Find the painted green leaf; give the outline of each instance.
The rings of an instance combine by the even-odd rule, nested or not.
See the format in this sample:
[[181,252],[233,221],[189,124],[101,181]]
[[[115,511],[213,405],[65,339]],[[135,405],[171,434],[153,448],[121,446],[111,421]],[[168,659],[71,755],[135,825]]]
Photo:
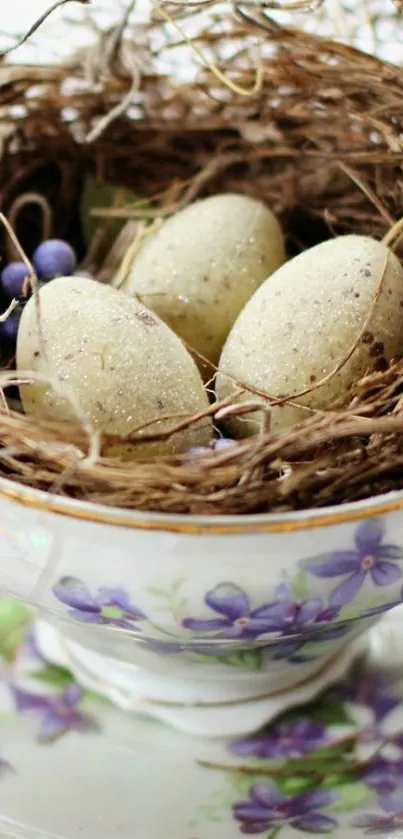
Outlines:
[[249,791],[255,781],[261,781],[262,777],[258,775],[248,774],[249,775],[235,771],[227,776],[230,786],[228,798],[229,803],[233,801],[234,797],[239,798],[247,797]]
[[228,666],[246,668],[255,671],[260,671],[262,667],[263,652],[259,649],[253,650],[246,650],[226,655],[221,655],[216,657],[210,656],[204,658],[207,660],[219,662]]
[[[325,699],[320,699],[305,707],[305,717],[321,723],[326,727],[333,725],[347,725],[351,722],[344,704],[342,701],[336,702],[330,702]],[[301,711],[297,709],[286,713],[283,718],[285,722],[289,723],[301,720]]]
[[23,640],[31,615],[29,609],[18,601],[7,599],[0,599],[0,655],[8,661],[12,660],[18,647]]
[[262,649],[257,649],[253,650],[248,650],[241,653],[242,661],[244,665],[251,669],[259,671],[262,667],[263,651]]
[[[284,777],[278,777],[276,780],[278,786],[282,793],[286,795],[293,796],[302,793],[309,789],[314,785],[311,777],[300,776],[291,774],[294,771],[290,765],[290,776]],[[286,771],[285,769],[281,771]]]
[[305,758],[301,758],[291,761],[295,773],[310,772],[320,773],[323,772],[327,775],[331,772],[335,774],[343,773],[351,771],[350,757],[344,754],[343,750],[334,753],[332,758],[322,754],[321,750],[317,750]]
[[277,839],[283,827],[284,826],[280,824],[275,826],[274,826],[270,832],[267,837],[267,839]]
[[292,582],[292,591],[296,599],[302,601],[308,599],[309,595],[309,581],[307,572],[303,569],[301,567]]
[[54,665],[48,665],[40,670],[30,673],[31,677],[37,680],[53,686],[64,688],[66,687],[74,681],[72,674],[65,668]]
[[85,709],[88,706],[89,711],[93,706],[96,702],[99,706],[106,707],[114,707],[112,701],[107,697],[105,697],[95,691],[85,690],[84,695],[82,700],[82,704]]
[[368,799],[371,799],[371,792],[365,784],[359,781],[355,781],[338,787],[339,796],[337,800],[329,809],[336,811],[353,811],[363,806]]
[[354,745],[353,741],[351,741],[347,740],[341,740],[333,745],[325,748],[316,749],[312,754],[311,760],[314,759],[321,763],[325,762],[329,763],[331,761],[344,760],[346,755],[350,753]]
[[26,606],[19,601],[7,598],[0,598],[0,632],[3,628],[7,630],[10,625],[13,625],[17,622],[23,622],[27,623],[30,617],[30,612]]

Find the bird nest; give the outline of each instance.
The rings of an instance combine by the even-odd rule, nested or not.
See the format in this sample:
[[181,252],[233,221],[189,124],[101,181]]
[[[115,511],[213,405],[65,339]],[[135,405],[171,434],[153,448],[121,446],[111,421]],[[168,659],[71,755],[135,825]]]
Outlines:
[[[402,114],[403,78],[398,68],[341,43],[277,24],[265,10],[250,5],[234,7],[229,15],[219,16],[214,9],[184,18],[162,8],[149,23],[124,24],[99,33],[91,47],[54,66],[23,66],[0,61],[0,148],[4,148],[0,174],[0,208],[12,220],[20,243],[29,256],[41,233],[37,199],[46,210],[45,221],[52,234],[70,240],[86,265],[103,281],[120,256],[113,244],[118,219],[132,222],[131,237],[148,221],[159,219],[199,197],[220,192],[239,192],[265,201],[281,219],[291,255],[337,234],[352,232],[383,238],[403,215],[403,118]],[[87,501],[135,509],[200,514],[240,514],[301,509],[342,503],[403,487],[403,361],[397,358],[387,370],[373,371],[353,386],[346,402],[312,414],[298,426],[276,434],[270,432],[270,421],[259,435],[193,459],[185,456],[125,462],[102,457],[103,443],[87,426],[33,420],[19,412],[10,392],[19,375],[4,364],[0,381],[6,395],[0,413],[0,474],[16,482]],[[88,248],[82,209],[88,181],[135,193],[138,199],[128,205],[92,207],[99,224]],[[210,406],[216,428],[234,407],[227,403]],[[178,419],[175,429],[200,421],[200,416]],[[10,251],[10,240],[4,232],[0,248]]]

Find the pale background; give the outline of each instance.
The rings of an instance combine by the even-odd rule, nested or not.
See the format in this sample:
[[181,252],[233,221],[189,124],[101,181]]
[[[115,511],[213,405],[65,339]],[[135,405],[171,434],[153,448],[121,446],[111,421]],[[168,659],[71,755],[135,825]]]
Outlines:
[[[403,65],[403,17],[397,22],[392,0],[326,0],[325,5],[327,19],[331,16],[332,24],[318,22],[318,14],[292,15],[291,20],[295,21],[309,29],[334,36],[338,34],[341,40],[349,40],[369,52],[376,52],[385,58]],[[77,45],[87,42],[88,34],[83,27],[66,24],[63,29],[60,22],[67,18],[79,21],[83,14],[83,7],[74,2],[53,13],[51,20],[32,41],[30,46],[21,48],[15,55],[14,60],[52,60],[56,57],[68,54],[72,43]],[[11,42],[4,33],[11,34],[26,31],[33,22],[50,4],[50,0],[0,0],[0,48]],[[119,0],[94,0],[88,11],[98,20],[108,22],[117,18],[124,3]],[[373,31],[368,19],[380,12],[383,19],[379,29],[380,36],[378,43],[374,42]],[[148,0],[139,0],[137,13],[145,18]],[[287,15],[277,15],[277,19],[290,20]],[[39,41],[41,50],[33,45]]]
[[[81,26],[73,26],[69,23],[63,26],[62,22],[66,20],[74,20],[78,23],[83,16],[83,8],[80,4],[72,2],[54,12],[49,20],[40,31],[33,36],[30,43],[32,47],[25,46],[16,51],[14,60],[38,60],[38,54],[45,60],[52,60],[52,56],[62,56],[69,52],[70,44],[74,43],[78,45],[86,41],[87,37]],[[28,30],[33,22],[51,5],[52,0],[0,0],[0,48],[8,45],[12,42],[6,35],[17,34]],[[105,22],[115,19],[119,14],[119,10],[124,4],[118,0],[94,0],[90,8],[91,14],[99,20]],[[38,44],[40,44],[40,52],[38,53]],[[140,0],[143,4],[147,0]]]

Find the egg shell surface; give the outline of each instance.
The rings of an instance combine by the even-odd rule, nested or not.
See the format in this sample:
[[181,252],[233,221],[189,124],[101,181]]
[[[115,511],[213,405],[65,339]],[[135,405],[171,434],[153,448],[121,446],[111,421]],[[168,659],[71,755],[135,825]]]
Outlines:
[[130,295],[137,296],[144,304],[155,312],[191,347],[213,364],[217,364],[224,343],[231,328],[239,313],[261,283],[283,263],[286,259],[283,235],[279,223],[271,211],[261,202],[239,194],[224,194],[203,199],[178,212],[164,223],[160,230],[146,241],[135,258],[130,272],[121,289]]
[[[55,378],[75,396],[83,412],[102,433],[122,437],[132,433],[140,424],[154,422],[141,433],[149,434],[167,430],[178,423],[177,414],[193,415],[208,409],[209,401],[197,366],[178,337],[153,313],[115,289],[86,278],[65,277],[56,279],[43,286],[39,292],[41,326],[46,356],[42,353],[34,298],[29,299],[22,314],[17,343],[17,369],[37,372]],[[118,442],[106,453],[126,457],[150,456],[183,452],[192,446],[208,444],[213,436],[211,418],[204,419],[163,441],[134,445]],[[33,382],[20,387],[23,408],[27,415],[63,421],[77,419],[74,407],[48,383]],[[158,419],[167,415],[176,419]]]
[[[314,409],[327,409],[335,400],[346,397],[350,385],[368,372],[384,369],[392,358],[401,352],[403,345],[403,270],[396,256],[386,247],[369,236],[345,235],[322,243],[299,255],[284,265],[260,287],[239,316],[226,342],[220,360],[216,386],[218,399],[226,398],[240,388],[230,378],[275,397],[291,396],[303,390],[311,388],[334,370],[345,358],[364,326],[377,292],[378,285],[383,275],[381,290],[368,323],[351,357],[329,381],[296,400],[297,406],[287,405],[273,406],[271,410],[271,427],[273,431],[291,426],[307,417],[309,413],[298,405],[304,405]],[[247,417],[234,418],[229,425],[232,434],[243,437],[256,433],[262,426],[262,413],[256,412]],[[242,400],[259,398],[247,391]]]

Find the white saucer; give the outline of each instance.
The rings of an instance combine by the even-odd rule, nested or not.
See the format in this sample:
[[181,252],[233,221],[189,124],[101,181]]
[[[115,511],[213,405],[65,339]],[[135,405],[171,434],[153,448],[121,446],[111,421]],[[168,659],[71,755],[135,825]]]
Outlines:
[[[31,641],[24,644],[0,680],[0,806],[0,839],[227,839],[238,839],[247,831],[264,839],[308,839],[318,827],[333,839],[357,839],[371,833],[391,837],[403,834],[403,661],[397,654],[403,633],[402,610],[383,620],[382,631],[372,632],[369,659],[372,669],[360,668],[355,677],[336,686],[313,704],[286,714],[263,733],[238,742],[208,741],[184,736],[145,716],[121,713],[95,694],[82,693],[67,670],[44,663]],[[7,634],[4,625],[0,627],[0,642]]]
[[[47,623],[39,621],[34,629],[38,646],[48,661],[68,668],[82,686],[104,696],[126,712],[140,713],[163,722],[186,734],[201,737],[240,737],[259,729],[285,711],[310,701],[324,690],[347,674],[354,661],[366,652],[368,644],[368,636],[362,636],[347,646],[318,673],[299,686],[278,694],[234,703],[209,705],[173,704],[152,701],[145,697],[133,693],[129,686],[125,689],[125,673],[123,665],[120,682],[108,683],[97,675],[96,671],[85,667],[85,650],[74,642],[67,639],[56,629]],[[128,683],[132,685],[134,668],[129,673]],[[96,662],[97,655],[90,653],[91,663]],[[105,656],[99,665],[105,670]],[[111,662],[112,667],[118,668],[115,662]]]

